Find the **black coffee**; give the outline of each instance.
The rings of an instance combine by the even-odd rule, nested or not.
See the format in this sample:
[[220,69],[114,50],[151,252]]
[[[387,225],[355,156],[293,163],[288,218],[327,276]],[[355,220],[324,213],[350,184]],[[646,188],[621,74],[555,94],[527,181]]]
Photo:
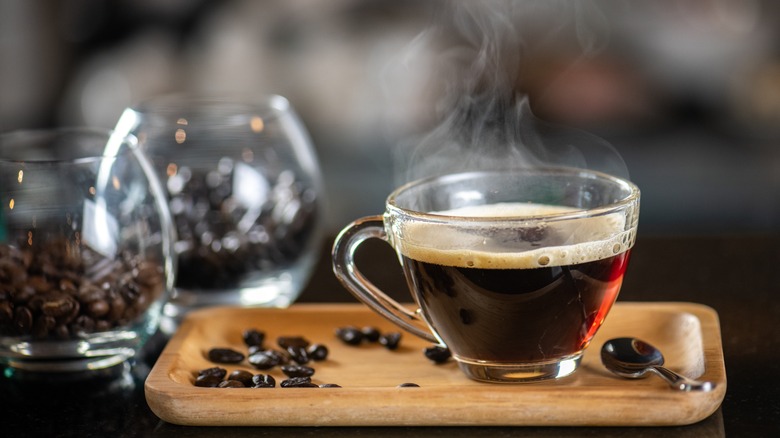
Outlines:
[[[587,346],[617,297],[628,262],[630,245],[613,245],[610,241],[562,246],[552,249],[534,248],[535,242],[528,245],[531,249],[514,253],[500,252],[492,253],[488,250],[466,251],[402,247],[402,261],[409,285],[430,323],[453,352],[462,359],[476,359],[499,362],[538,362],[573,355]],[[519,232],[519,240],[543,239],[545,230],[536,230],[532,237]]]

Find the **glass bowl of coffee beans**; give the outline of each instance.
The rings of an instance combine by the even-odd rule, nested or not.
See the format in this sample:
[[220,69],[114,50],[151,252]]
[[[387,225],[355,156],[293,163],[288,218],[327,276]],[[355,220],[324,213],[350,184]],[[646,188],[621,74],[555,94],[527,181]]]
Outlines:
[[127,108],[118,122],[117,131],[133,133],[163,183],[178,235],[175,245],[178,261],[175,292],[164,313],[174,321],[192,308],[214,305],[285,307],[295,301],[309,277],[319,253],[322,202],[321,173],[313,146],[304,127],[288,101],[281,96],[241,99],[180,94],[157,97]]
[[175,266],[172,222],[161,185],[133,138],[98,130],[76,128],[44,131],[21,131],[0,135],[0,364],[6,377],[23,375],[27,372],[58,373],[88,372],[126,363],[158,327],[162,307],[172,291]]

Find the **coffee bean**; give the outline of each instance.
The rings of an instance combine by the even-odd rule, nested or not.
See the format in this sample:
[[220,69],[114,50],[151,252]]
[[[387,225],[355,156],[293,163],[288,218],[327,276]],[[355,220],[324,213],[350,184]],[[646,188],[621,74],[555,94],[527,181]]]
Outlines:
[[254,329],[249,329],[244,331],[243,336],[244,343],[249,347],[260,347],[263,345],[265,338],[265,333]]
[[316,371],[312,368],[307,366],[297,365],[292,365],[288,364],[281,367],[282,372],[289,377],[308,377],[312,376]]
[[275,350],[265,350],[253,354],[248,357],[248,362],[257,369],[263,370],[267,370],[277,366],[286,362],[286,357],[281,353]]
[[369,342],[377,342],[382,334],[376,327],[369,326],[361,328],[361,332],[365,340]]
[[424,349],[424,355],[430,360],[438,364],[446,362],[451,356],[451,352],[447,347],[436,345],[432,346]]
[[237,351],[229,348],[213,348],[209,350],[207,355],[209,360],[216,363],[238,363],[244,360],[245,357],[243,353]]
[[254,388],[272,388],[276,386],[276,382],[273,376],[269,374],[257,374],[253,376],[252,381]]
[[244,388],[246,387],[243,382],[236,380],[227,380],[220,382],[218,385],[219,388]]
[[295,361],[298,365],[303,365],[307,364],[310,360],[309,354],[306,348],[298,346],[289,346],[287,349],[287,353],[291,360]]
[[251,387],[253,384],[253,374],[247,371],[243,370],[235,370],[228,375],[228,380],[240,381],[245,387]]
[[216,387],[222,382],[222,378],[214,375],[199,375],[195,380],[194,385],[200,387]]
[[211,367],[209,368],[203,369],[198,372],[198,376],[217,376],[220,380],[224,378],[227,374],[227,370],[223,368],[219,367]]
[[109,331],[112,327],[112,323],[106,320],[100,319],[95,322],[95,332],[104,332]]
[[23,306],[15,307],[13,325],[16,330],[18,334],[29,334],[31,330],[32,326],[33,320],[32,312],[27,308]]
[[355,327],[350,326],[346,327],[341,327],[336,330],[336,335],[340,340],[349,345],[359,345],[363,340],[363,333]]
[[95,327],[96,325],[94,319],[86,315],[79,315],[72,324],[71,331],[81,335],[94,332]]
[[305,348],[309,346],[310,342],[306,339],[300,336],[282,336],[277,339],[277,344],[284,349],[288,349],[290,347],[294,347]]
[[160,285],[163,281],[163,268],[159,265],[146,260],[140,262],[137,268],[131,271],[133,277],[138,284],[150,288]]
[[320,387],[316,384],[312,383],[310,377],[292,377],[282,381],[280,385],[283,388],[311,388]]
[[409,383],[404,383],[400,384],[397,386],[398,388],[415,387],[420,387],[420,385],[413,383],[407,382]]
[[73,281],[67,278],[64,278],[59,281],[59,286],[60,290],[69,294],[72,295],[77,291],[77,289]]
[[395,350],[398,348],[402,335],[398,332],[390,332],[392,333],[387,333],[383,335],[379,338],[379,343],[385,347],[390,350]]
[[75,306],[78,306],[78,302],[71,297],[65,294],[55,294],[47,296],[44,301],[40,309],[43,314],[47,316],[51,316],[58,319],[70,315],[73,311]]
[[315,361],[322,361],[327,359],[329,352],[328,348],[322,344],[312,344],[308,349],[308,354],[311,359]]
[[252,355],[259,352],[266,351],[266,349],[261,345],[254,345],[248,347],[248,355]]
[[106,295],[105,291],[101,288],[90,282],[85,282],[79,286],[77,294],[77,298],[82,304],[86,304],[88,305],[93,302],[99,301],[103,301],[104,305],[106,306],[105,311],[101,316],[105,315],[108,311],[108,304],[105,300]]
[[99,318],[106,315],[109,312],[110,308],[109,304],[104,300],[100,299],[95,299],[97,300],[90,301],[87,306],[87,313],[91,316],[95,318]]

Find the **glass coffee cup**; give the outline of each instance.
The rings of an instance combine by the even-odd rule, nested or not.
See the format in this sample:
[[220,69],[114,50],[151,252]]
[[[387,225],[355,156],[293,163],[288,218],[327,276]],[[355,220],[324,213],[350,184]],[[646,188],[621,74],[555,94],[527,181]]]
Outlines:
[[[385,215],[362,218],[347,226],[337,237],[333,250],[334,272],[349,291],[375,311],[411,333],[448,348],[464,373],[474,380],[492,382],[528,382],[567,376],[577,369],[584,352],[618,296],[636,234],[640,196],[638,188],[629,181],[598,172],[571,168],[543,168],[500,171],[477,171],[429,178],[403,185],[387,197]],[[353,259],[356,249],[367,238],[385,239],[396,251],[417,308],[412,310],[390,298],[361,274]]]

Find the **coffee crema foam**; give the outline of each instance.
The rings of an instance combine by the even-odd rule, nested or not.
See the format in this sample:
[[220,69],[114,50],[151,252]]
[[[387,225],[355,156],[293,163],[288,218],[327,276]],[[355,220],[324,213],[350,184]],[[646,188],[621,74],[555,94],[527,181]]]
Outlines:
[[[545,238],[539,242],[540,248],[532,248],[530,243],[526,242],[527,249],[516,249],[519,245],[511,243],[496,242],[490,237],[491,231],[476,233],[470,230],[458,230],[454,226],[446,229],[440,224],[417,222],[404,224],[403,238],[396,243],[402,255],[419,261],[454,267],[492,269],[526,269],[556,266],[564,266],[604,259],[626,251],[634,245],[634,229],[625,230],[625,216],[619,212],[607,215],[561,221],[534,221],[531,231],[541,228]],[[582,211],[574,208],[531,203],[496,203],[428,213],[435,215],[476,218],[518,218],[517,236],[522,235],[523,219]],[[506,235],[507,228],[502,228],[500,232]]]

